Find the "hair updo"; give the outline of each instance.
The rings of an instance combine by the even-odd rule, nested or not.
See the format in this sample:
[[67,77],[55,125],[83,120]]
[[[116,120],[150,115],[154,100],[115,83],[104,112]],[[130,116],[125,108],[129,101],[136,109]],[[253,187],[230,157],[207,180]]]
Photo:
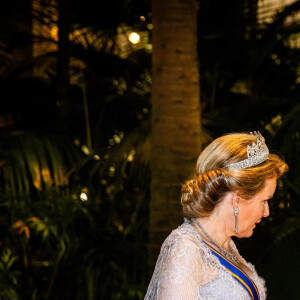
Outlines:
[[273,178],[278,178],[288,171],[288,165],[276,154],[269,154],[268,160],[256,166],[244,169],[236,170],[228,170],[229,165],[243,160],[247,158],[247,146],[258,141],[255,135],[244,133],[235,133],[222,136],[218,138],[208,145],[200,155],[197,162],[197,173],[195,178],[188,181],[182,186],[181,195],[181,200],[184,216],[188,218],[192,218],[209,216],[217,205],[225,196],[229,192],[238,192],[241,197],[245,199],[249,199],[263,189],[266,179]]

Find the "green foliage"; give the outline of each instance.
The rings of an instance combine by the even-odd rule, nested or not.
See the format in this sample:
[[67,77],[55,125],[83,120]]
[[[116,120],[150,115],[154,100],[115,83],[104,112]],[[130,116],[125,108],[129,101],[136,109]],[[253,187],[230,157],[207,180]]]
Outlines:
[[[105,14],[106,21],[97,13],[91,17],[91,0],[83,6],[77,1],[71,2],[70,13],[69,68],[68,102],[61,99],[57,87],[61,79],[57,71],[59,51],[55,34],[60,16],[58,3],[40,0],[34,0],[31,5],[18,6],[17,13],[12,13],[12,4],[3,4],[8,15],[2,14],[0,25],[8,29],[0,33],[1,45],[1,55],[0,86],[3,93],[10,96],[0,103],[1,115],[4,119],[5,130],[0,134],[0,191],[1,195],[0,270],[0,299],[142,299],[146,285],[147,263],[146,255],[149,184],[148,160],[143,160],[143,153],[148,153],[150,125],[148,121],[150,109],[149,98],[151,85],[150,68],[151,57],[147,51],[130,49],[125,58],[119,58],[116,34],[127,27],[120,22],[126,21],[129,26],[135,23],[146,8],[139,1],[102,3],[100,13]],[[87,197],[87,202],[80,199],[81,192]],[[123,14],[124,9],[128,10],[129,14]],[[33,39],[35,43],[33,55]]]
[[[56,193],[44,192],[35,197],[22,195],[15,201],[2,201],[1,205],[6,214],[5,218],[0,221],[5,224],[6,230],[1,232],[1,248],[0,272],[2,289],[0,299],[119,299],[122,294],[122,299],[140,299],[145,285],[146,264],[145,249],[145,241],[143,236],[146,226],[130,220],[123,228],[117,217],[108,219],[106,215],[107,207],[113,204],[91,198],[86,202],[81,201],[77,194],[61,197]],[[141,208],[137,208],[137,214],[141,214]],[[124,208],[129,212],[128,208]]]
[[0,295],[0,299],[7,300],[15,300],[20,299],[18,294],[16,291],[18,284],[18,280],[20,276],[20,272],[17,270],[13,270],[13,265],[17,259],[17,256],[13,255],[10,249],[8,248],[2,248],[0,260]]
[[62,136],[38,133],[34,132],[15,132],[0,134],[0,142],[2,146],[0,149],[1,164],[0,168],[1,172],[1,189],[7,195],[14,197],[20,194],[28,194],[35,191],[46,191],[55,188],[57,191],[65,189],[69,186],[69,179],[66,175],[68,169],[76,164],[79,160],[83,158],[83,154],[78,149]]
[[[141,151],[137,145],[149,132],[149,122],[145,121],[134,131],[124,136],[114,136],[116,143],[99,149],[98,154],[101,159],[94,159],[95,153],[85,155],[65,137],[31,132],[19,132],[1,135],[2,144],[7,146],[1,148],[2,163],[1,167],[2,181],[2,188],[1,206],[3,214],[0,219],[3,230],[0,237],[0,250],[2,254],[0,275],[2,279],[4,299],[83,299],[142,299],[147,279],[146,241],[147,235],[147,206],[149,195],[149,175],[147,163],[144,163],[143,174],[137,170],[142,165],[141,160],[137,167],[136,157]],[[86,197],[81,198],[82,192]],[[76,281],[76,288],[72,287]]]

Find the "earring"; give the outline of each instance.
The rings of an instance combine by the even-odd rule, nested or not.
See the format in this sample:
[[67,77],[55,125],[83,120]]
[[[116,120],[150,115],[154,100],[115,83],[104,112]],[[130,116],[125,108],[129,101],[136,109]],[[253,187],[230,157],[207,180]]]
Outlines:
[[238,215],[239,211],[238,207],[235,207],[234,209],[235,223],[235,233],[239,232],[238,231]]

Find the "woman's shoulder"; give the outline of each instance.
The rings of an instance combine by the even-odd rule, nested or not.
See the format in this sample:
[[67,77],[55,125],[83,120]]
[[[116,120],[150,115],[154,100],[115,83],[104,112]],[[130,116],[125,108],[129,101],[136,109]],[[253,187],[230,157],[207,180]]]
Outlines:
[[163,245],[164,246],[169,246],[175,243],[175,242],[180,243],[185,242],[187,243],[191,243],[198,247],[202,248],[201,239],[199,235],[187,219],[184,219],[184,223],[182,224],[177,228],[172,231],[165,241]]

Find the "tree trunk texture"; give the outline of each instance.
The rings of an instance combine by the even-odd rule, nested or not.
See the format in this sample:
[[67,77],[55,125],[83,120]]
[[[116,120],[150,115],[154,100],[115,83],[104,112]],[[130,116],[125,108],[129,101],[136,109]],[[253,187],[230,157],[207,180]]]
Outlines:
[[153,30],[152,74],[153,78],[152,99],[151,184],[150,220],[149,239],[149,257],[150,269],[154,266],[161,244],[168,234],[182,222],[182,210],[180,202],[180,194],[181,184],[194,173],[196,161],[201,147],[200,134],[201,130],[200,109],[199,71],[197,53],[197,3],[193,0],[152,0]]

